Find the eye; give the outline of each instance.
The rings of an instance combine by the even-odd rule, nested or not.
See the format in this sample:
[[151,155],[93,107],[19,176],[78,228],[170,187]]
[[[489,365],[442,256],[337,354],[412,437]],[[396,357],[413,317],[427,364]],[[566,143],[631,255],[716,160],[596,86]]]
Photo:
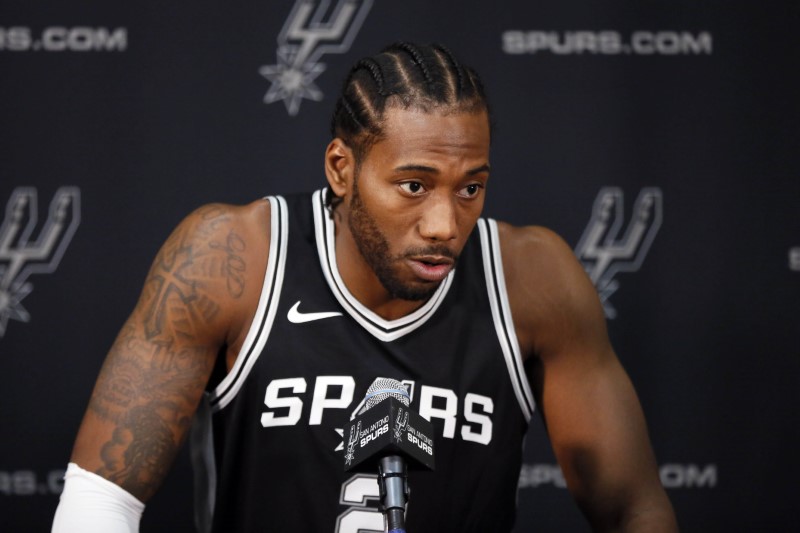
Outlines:
[[466,186],[458,192],[459,196],[466,198],[472,198],[477,196],[480,192],[483,187],[482,185],[477,183],[473,183]]
[[399,184],[400,189],[407,194],[416,196],[424,192],[423,186],[420,182],[412,181],[410,182],[405,182]]

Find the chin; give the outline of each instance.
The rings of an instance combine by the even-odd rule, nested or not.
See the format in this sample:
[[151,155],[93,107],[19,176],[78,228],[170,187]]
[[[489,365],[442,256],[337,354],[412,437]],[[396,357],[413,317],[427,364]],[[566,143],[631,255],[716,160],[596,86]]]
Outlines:
[[404,284],[390,283],[389,286],[384,285],[393,298],[411,301],[423,301],[429,299],[438,289],[441,282],[434,283]]

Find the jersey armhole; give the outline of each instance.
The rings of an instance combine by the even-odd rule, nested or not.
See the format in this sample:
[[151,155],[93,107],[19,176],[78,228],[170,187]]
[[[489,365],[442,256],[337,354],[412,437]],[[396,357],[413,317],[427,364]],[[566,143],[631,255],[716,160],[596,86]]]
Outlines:
[[513,389],[526,422],[529,422],[535,409],[535,401],[524,368],[519,345],[509,304],[503,268],[497,224],[494,219],[479,219],[478,224],[480,236],[484,270],[489,300],[494,323]]
[[257,308],[246,337],[232,369],[209,394],[211,412],[216,412],[226,407],[239,391],[261,353],[265,345],[275,318],[283,282],[287,252],[288,232],[288,210],[285,198],[278,196],[269,196],[271,218],[270,241],[267,266]]

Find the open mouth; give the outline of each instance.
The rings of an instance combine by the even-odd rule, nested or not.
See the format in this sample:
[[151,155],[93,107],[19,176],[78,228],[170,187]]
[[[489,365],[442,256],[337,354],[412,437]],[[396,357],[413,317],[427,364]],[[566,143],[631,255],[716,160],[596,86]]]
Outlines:
[[420,278],[426,281],[441,281],[447,276],[454,266],[454,262],[451,258],[435,256],[422,256],[420,257],[410,258],[408,262],[412,270]]

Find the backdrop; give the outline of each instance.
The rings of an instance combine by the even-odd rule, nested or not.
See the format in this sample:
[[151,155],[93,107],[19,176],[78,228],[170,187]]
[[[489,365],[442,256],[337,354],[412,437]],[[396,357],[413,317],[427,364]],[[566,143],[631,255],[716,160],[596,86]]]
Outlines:
[[[4,393],[0,408],[0,514],[3,531],[48,531],[74,437],[104,354],[135,301],[150,261],[173,226],[192,209],[211,200],[243,204],[263,195],[308,190],[323,185],[322,161],[333,104],[343,76],[354,61],[397,39],[445,43],[484,76],[496,121],[487,214],[513,223],[549,225],[571,244],[595,282],[605,306],[612,340],[640,395],[665,484],[684,531],[779,531],[796,522],[799,435],[796,390],[800,380],[800,215],[799,8],[797,2],[724,0],[508,2],[325,0],[123,2],[37,2],[0,4],[0,371]],[[538,418],[531,426],[520,481],[518,531],[588,531],[588,526],[569,497]],[[186,452],[143,517],[144,532],[191,531],[191,474]]]

